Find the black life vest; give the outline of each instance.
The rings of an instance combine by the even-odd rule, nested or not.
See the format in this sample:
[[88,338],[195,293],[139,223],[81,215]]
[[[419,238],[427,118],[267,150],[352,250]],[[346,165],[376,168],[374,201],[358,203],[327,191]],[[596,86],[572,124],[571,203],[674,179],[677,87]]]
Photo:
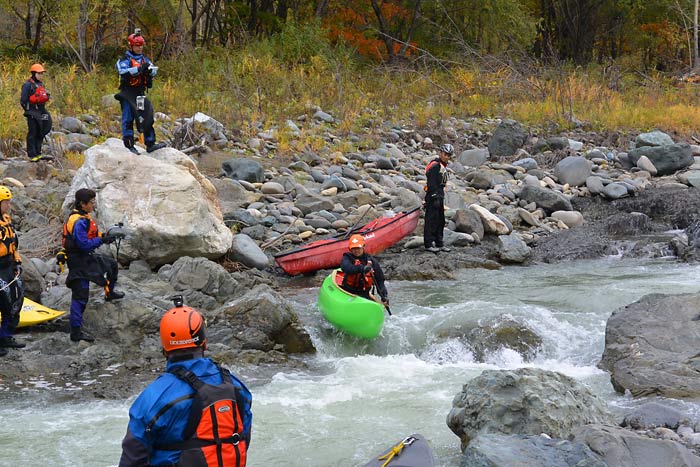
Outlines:
[[217,366],[222,376],[222,385],[212,385],[205,383],[192,372],[181,367],[174,367],[169,371],[183,381],[190,385],[195,391],[188,421],[184,431],[184,441],[167,445],[154,445],[155,450],[182,450],[181,456],[175,467],[246,467],[247,442],[242,435],[244,429],[242,415],[243,411],[230,372],[226,369]]
[[82,251],[78,248],[73,239],[73,230],[76,222],[77,222],[81,219],[87,219],[89,222],[89,227],[87,233],[87,238],[90,240],[99,236],[99,231],[96,224],[89,214],[77,210],[73,210],[66,221],[63,226],[63,231],[62,246],[65,251],[69,253],[72,252],[78,252]]
[[[446,169],[439,159],[435,159],[428,163],[425,169],[426,177],[429,171],[433,170],[436,165],[439,167],[440,181],[441,189],[447,184],[448,178],[448,174]],[[424,191],[427,192],[430,190],[427,184],[424,187]]]
[[[356,290],[366,291],[371,289],[374,283],[374,271],[372,270],[367,273],[363,273],[345,274],[343,280],[343,285]],[[356,259],[354,264],[357,266],[363,266],[366,265],[358,259]]]

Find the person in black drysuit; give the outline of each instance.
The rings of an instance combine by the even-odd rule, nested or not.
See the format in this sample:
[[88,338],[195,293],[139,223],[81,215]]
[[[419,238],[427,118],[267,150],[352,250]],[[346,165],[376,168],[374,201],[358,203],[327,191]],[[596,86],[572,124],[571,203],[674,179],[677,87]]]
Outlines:
[[349,252],[344,253],[341,262],[341,269],[344,273],[343,282],[341,287],[348,292],[372,300],[370,294],[374,286],[379,295],[382,303],[385,307],[389,307],[388,292],[385,285],[385,279],[384,274],[377,259],[365,253],[364,249],[365,245],[365,240],[361,235],[356,234],[350,237],[349,246]]
[[89,283],[92,282],[104,287],[105,293],[105,301],[117,300],[124,297],[125,293],[115,290],[118,274],[118,264],[112,257],[96,253],[95,250],[103,244],[109,244],[117,239],[108,232],[100,232],[91,215],[95,206],[96,192],[90,189],[83,188],[76,191],[75,196],[74,208],[71,212],[63,227],[63,248],[67,256],[67,263],[69,271],[65,284],[72,290],[72,296],[70,310],[70,340],[74,342],[84,341],[93,342],[95,338],[82,330],[83,320],[83,315],[89,299]]
[[52,126],[52,122],[50,114],[45,107],[50,98],[50,96],[41,80],[46,69],[40,64],[33,64],[30,68],[31,76],[23,85],[21,91],[20,103],[27,121],[28,131],[26,139],[27,153],[30,160],[34,162],[44,159],[54,159],[51,157],[42,155],[42,143],[44,138],[51,130]]
[[447,172],[446,168],[454,152],[454,147],[450,144],[443,144],[440,148],[440,154],[426,166],[426,177],[427,179],[425,201],[424,240],[424,248],[428,251],[436,253],[440,251],[450,252],[450,249],[444,246],[443,239],[443,232],[445,225],[444,208],[445,188],[447,181]]

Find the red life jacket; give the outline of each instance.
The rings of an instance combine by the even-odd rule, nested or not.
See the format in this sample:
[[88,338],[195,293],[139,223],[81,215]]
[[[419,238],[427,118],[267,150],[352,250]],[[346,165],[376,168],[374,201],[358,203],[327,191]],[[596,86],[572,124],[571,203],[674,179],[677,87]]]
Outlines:
[[38,105],[45,104],[49,99],[48,94],[43,84],[39,84],[31,78],[29,78],[30,83],[32,84],[33,90],[29,97],[29,103]]
[[184,441],[168,445],[154,445],[155,450],[182,450],[181,456],[175,467],[246,467],[247,443],[242,434],[244,428],[242,418],[242,409],[239,405],[236,388],[232,382],[232,378],[229,371],[217,366],[221,373],[223,382],[219,385],[211,385],[203,382],[192,372],[181,367],[175,367],[169,371],[196,390],[188,420],[184,433]]
[[63,230],[62,247],[67,251],[69,251],[77,249],[72,236],[75,223],[81,219],[87,219],[89,222],[89,227],[87,232],[87,236],[89,240],[93,239],[99,236],[99,231],[97,225],[87,212],[84,214],[76,210],[73,210],[66,221],[63,226]]
[[[343,285],[358,290],[366,291],[371,289],[373,285],[374,276],[373,271],[366,273],[345,274],[343,280]],[[356,259],[354,264],[357,266],[365,266],[360,260]]]

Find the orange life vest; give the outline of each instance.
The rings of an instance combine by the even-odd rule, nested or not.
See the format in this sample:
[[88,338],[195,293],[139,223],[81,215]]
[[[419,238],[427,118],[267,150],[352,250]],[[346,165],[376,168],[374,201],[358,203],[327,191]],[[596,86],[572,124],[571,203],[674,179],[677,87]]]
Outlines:
[[72,236],[75,223],[82,219],[87,219],[89,222],[89,227],[87,232],[87,236],[89,240],[93,239],[99,236],[99,231],[97,225],[87,212],[84,214],[76,210],[73,210],[66,221],[63,226],[63,230],[62,247],[67,251],[76,250],[77,247],[73,240],[73,236]]
[[[373,285],[374,281],[374,272],[372,269],[370,272],[366,273],[344,274],[343,285],[347,286],[354,289],[366,291],[371,289]],[[361,261],[356,259],[354,264],[357,266],[365,266]]]
[[[127,86],[139,88],[145,88],[147,84],[148,77],[146,75],[139,73],[133,76],[128,74],[122,76],[122,84],[126,84]],[[143,55],[140,61],[130,57],[130,67],[139,67],[145,62],[145,58]]]
[[13,226],[10,216],[4,213],[0,219],[0,262],[4,263],[6,261],[10,260],[16,262],[21,262],[21,258],[17,250],[18,244],[18,238]]
[[203,382],[192,372],[179,367],[168,370],[195,390],[189,418],[184,433],[184,441],[168,445],[155,445],[154,449],[167,450],[183,450],[176,467],[246,467],[247,443],[241,434],[244,429],[242,418],[242,409],[239,405],[236,388],[232,383],[232,378],[228,370],[218,367],[222,375],[222,385],[211,385]]

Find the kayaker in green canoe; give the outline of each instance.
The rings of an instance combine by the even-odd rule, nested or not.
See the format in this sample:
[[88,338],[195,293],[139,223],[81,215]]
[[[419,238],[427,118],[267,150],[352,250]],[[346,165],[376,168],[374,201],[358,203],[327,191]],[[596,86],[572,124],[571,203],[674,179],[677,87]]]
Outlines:
[[345,253],[342,258],[340,269],[344,272],[344,278],[341,287],[348,292],[371,300],[375,299],[371,294],[374,286],[379,296],[383,305],[388,309],[389,305],[388,292],[385,286],[385,277],[379,263],[376,258],[365,253],[365,241],[362,235],[354,234],[350,238],[348,247],[350,251]]

